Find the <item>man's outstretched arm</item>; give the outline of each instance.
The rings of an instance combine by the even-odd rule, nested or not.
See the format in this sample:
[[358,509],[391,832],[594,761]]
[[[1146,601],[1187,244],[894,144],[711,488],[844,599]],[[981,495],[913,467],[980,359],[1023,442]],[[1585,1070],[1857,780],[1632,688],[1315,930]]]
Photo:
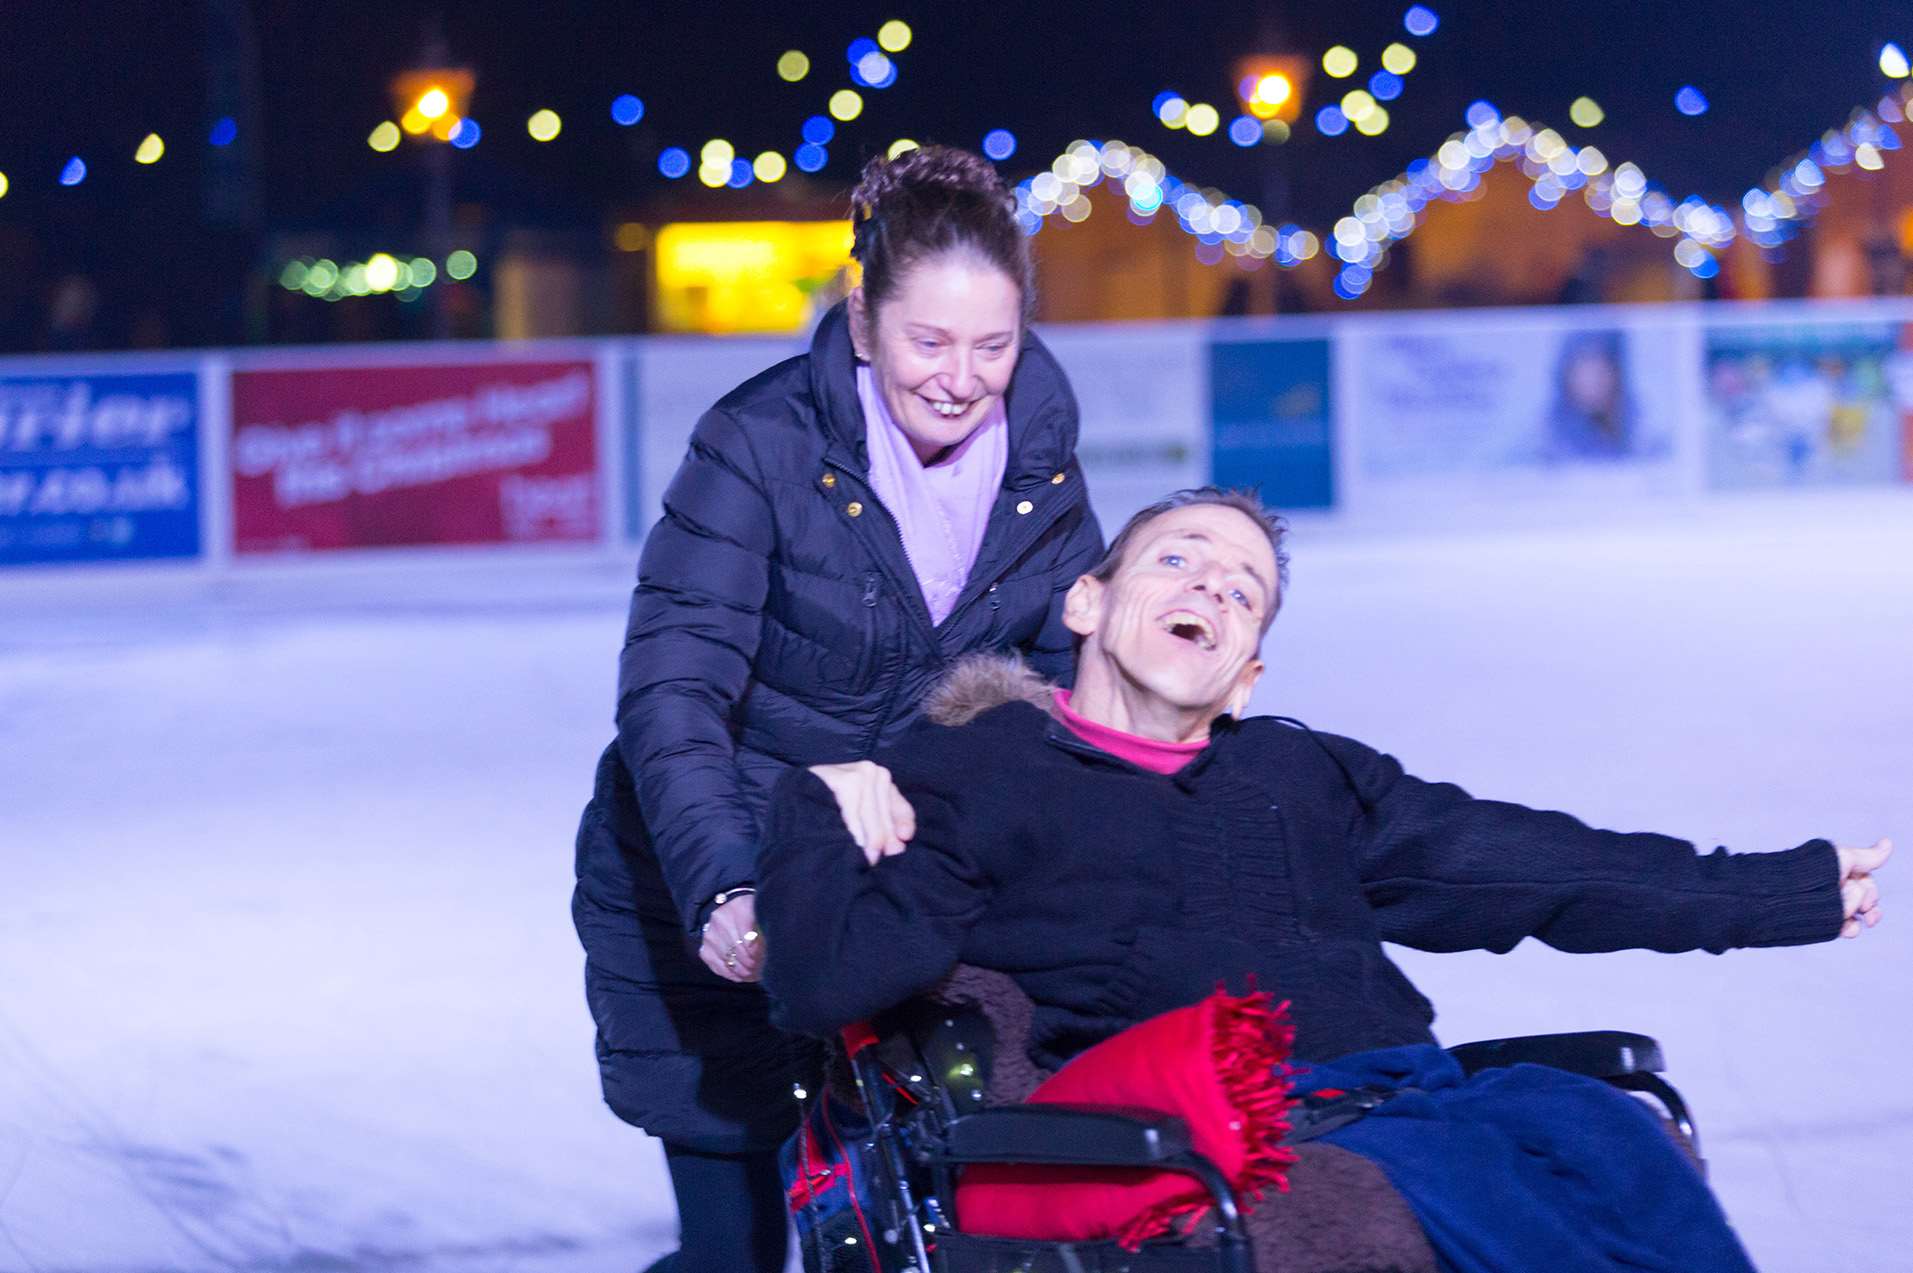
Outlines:
[[1322,738],[1343,763],[1365,809],[1358,825],[1359,870],[1385,939],[1424,949],[1505,951],[1529,935],[1565,951],[1588,952],[1640,948],[1669,951],[1806,944],[1833,938],[1858,911],[1855,906],[1872,884],[1863,863],[1850,872],[1832,844],[1822,839],[1772,853],[1699,852],[1692,843],[1665,835],[1600,831],[1567,814],[1476,798],[1452,784],[1426,782],[1406,773],[1394,759],[1349,739]]

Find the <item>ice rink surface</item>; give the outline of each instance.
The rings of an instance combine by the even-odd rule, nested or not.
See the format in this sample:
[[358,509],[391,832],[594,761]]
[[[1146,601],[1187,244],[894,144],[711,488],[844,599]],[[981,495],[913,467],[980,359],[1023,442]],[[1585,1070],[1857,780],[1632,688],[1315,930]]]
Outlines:
[[[548,1273],[633,1270],[672,1245],[675,1224],[659,1151],[600,1105],[568,904],[572,828],[605,741],[630,564],[523,555],[449,564],[388,562],[204,577],[150,573],[0,577],[0,1270],[376,1270]],[[1913,491],[1873,490],[1618,509],[1521,529],[1359,532],[1311,522],[1294,535],[1293,583],[1256,705],[1377,744],[1421,774],[1620,828],[1660,830],[1743,849],[1787,847],[1818,834],[1860,844],[1891,833],[1913,851]],[[1858,942],[1716,956],[1565,956],[1528,943],[1508,956],[1399,954],[1438,1007],[1443,1039],[1612,1026],[1656,1034],[1699,1117],[1714,1184],[1763,1270],[1913,1269],[1913,1094],[1904,1059],[1913,1049],[1913,859],[1883,872],[1887,922]]]

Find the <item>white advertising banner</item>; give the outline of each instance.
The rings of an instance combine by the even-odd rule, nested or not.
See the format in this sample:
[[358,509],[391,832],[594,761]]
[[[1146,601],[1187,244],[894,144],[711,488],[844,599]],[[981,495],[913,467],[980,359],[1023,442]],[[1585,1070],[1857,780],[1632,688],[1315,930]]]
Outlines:
[[1348,441],[1349,505],[1365,513],[1484,497],[1501,500],[1603,498],[1669,494],[1699,486],[1693,431],[1679,428],[1692,383],[1696,326],[1691,318],[1669,310],[1562,310],[1529,315],[1447,313],[1349,322],[1341,331],[1343,420]]
[[1201,324],[1044,327],[1038,333],[1068,374],[1079,405],[1081,425],[1078,448],[1092,501],[1107,538],[1133,512],[1173,490],[1208,482],[1210,469],[1207,410],[1207,335]]

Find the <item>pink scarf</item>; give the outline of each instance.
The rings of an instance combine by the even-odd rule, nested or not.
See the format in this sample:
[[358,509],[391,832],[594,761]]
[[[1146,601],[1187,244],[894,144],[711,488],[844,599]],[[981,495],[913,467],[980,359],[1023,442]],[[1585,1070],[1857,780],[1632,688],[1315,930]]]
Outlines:
[[1007,460],[1007,419],[1000,399],[980,425],[936,465],[926,468],[893,418],[868,366],[857,369],[858,387],[866,425],[871,485],[898,525],[905,553],[916,575],[933,622],[940,625],[954,607],[975,562],[1005,472]]
[[1153,739],[1125,732],[1089,719],[1072,709],[1069,690],[1059,688],[1052,692],[1058,718],[1071,732],[1098,749],[1146,770],[1165,775],[1177,773],[1207,747],[1207,741],[1179,743]]

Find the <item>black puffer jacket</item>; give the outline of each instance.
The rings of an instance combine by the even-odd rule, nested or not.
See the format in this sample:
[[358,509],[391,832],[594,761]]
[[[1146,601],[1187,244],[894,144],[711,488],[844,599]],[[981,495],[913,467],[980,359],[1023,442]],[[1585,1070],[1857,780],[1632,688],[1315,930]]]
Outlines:
[[894,742],[917,718],[919,701],[952,659],[973,650],[1017,650],[1056,674],[1069,667],[1072,639],[1059,620],[1062,592],[1101,554],[1101,537],[1075,459],[1076,403],[1061,369],[1036,337],[1028,338],[1007,394],[1010,458],[970,580],[946,621],[934,627],[894,523],[868,484],[868,456],[847,322],[841,306],[822,321],[809,353],[776,366],[734,390],[701,419],[643,552],[620,667],[616,742],[605,754],[579,832],[573,915],[588,955],[586,975],[606,1099],[618,1115],[664,1138],[713,1152],[730,1152],[778,1143],[795,1119],[790,1089],[807,1047],[770,1028],[762,991],[717,979],[694,956],[695,933],[714,894],[752,880],[768,792],[788,766],[858,759]]

